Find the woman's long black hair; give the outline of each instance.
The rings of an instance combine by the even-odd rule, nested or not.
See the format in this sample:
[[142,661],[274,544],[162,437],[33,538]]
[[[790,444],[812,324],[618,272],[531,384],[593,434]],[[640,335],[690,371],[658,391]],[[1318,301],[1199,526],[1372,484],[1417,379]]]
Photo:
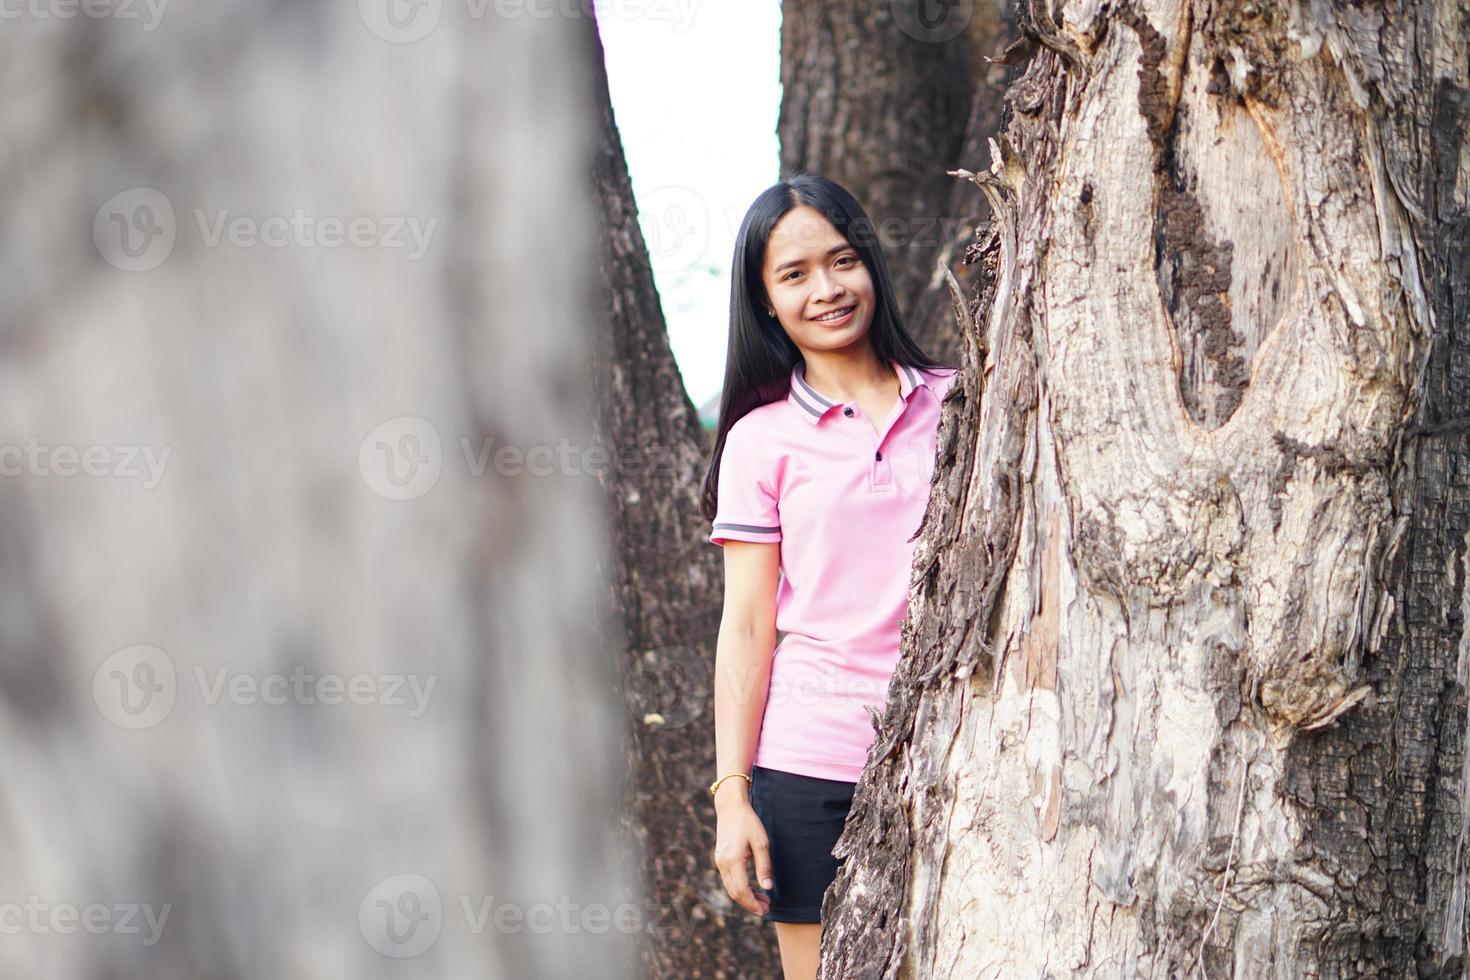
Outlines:
[[701,495],[701,509],[707,521],[715,518],[720,463],[728,431],[735,422],[756,407],[788,396],[791,371],[803,357],[775,317],[767,316],[762,271],[770,234],[777,222],[798,205],[806,205],[823,214],[854,248],[873,281],[876,308],[869,331],[871,346],[880,359],[927,370],[945,366],[929,357],[909,335],[899,310],[873,222],[855,198],[840,184],[824,176],[801,173],[770,187],[757,197],[744,217],[737,235],[732,263],[730,321],[727,361],[714,444]]

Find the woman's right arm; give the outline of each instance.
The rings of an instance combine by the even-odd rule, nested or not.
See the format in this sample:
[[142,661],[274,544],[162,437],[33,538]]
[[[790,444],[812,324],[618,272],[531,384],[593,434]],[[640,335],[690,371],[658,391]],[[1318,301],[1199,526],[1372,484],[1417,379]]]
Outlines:
[[[780,544],[729,540],[724,543],[725,597],[716,650],[714,697],[717,776],[732,772],[750,773],[766,704],[776,632],[775,613]],[[747,781],[733,777],[720,784],[714,799],[717,816],[716,862],[728,893],[740,906],[761,915],[769,908],[769,898],[751,890],[746,862],[754,858],[757,878],[768,889],[771,873],[766,832],[750,805]]]

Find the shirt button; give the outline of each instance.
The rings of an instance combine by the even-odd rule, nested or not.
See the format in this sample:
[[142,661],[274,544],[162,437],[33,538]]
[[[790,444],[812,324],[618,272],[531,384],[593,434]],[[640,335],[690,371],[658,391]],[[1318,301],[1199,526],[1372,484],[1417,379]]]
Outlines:
[[881,450],[875,453],[875,458],[878,462],[882,460]]
[[849,407],[844,408],[844,415],[850,417],[854,415],[853,409]]

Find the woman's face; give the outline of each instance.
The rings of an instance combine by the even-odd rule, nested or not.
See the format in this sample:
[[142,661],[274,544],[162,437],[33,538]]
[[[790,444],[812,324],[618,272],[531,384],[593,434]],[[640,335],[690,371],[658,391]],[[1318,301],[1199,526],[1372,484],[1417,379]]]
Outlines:
[[822,213],[809,206],[797,205],[775,224],[768,242],[762,272],[763,283],[772,309],[791,340],[802,350],[837,350],[865,339],[876,306],[872,279],[857,252]]

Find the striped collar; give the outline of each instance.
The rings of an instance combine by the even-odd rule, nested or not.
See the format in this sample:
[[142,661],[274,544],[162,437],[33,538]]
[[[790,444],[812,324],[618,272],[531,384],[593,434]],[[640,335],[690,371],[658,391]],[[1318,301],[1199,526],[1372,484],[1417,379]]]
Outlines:
[[[800,410],[800,415],[812,424],[816,424],[831,409],[841,407],[845,403],[833,402],[820,394],[807,383],[804,376],[804,361],[797,360],[791,374],[788,400]],[[895,368],[900,384],[900,398],[906,400],[911,392],[919,386],[928,387],[928,382],[922,373],[910,366],[889,362]]]

